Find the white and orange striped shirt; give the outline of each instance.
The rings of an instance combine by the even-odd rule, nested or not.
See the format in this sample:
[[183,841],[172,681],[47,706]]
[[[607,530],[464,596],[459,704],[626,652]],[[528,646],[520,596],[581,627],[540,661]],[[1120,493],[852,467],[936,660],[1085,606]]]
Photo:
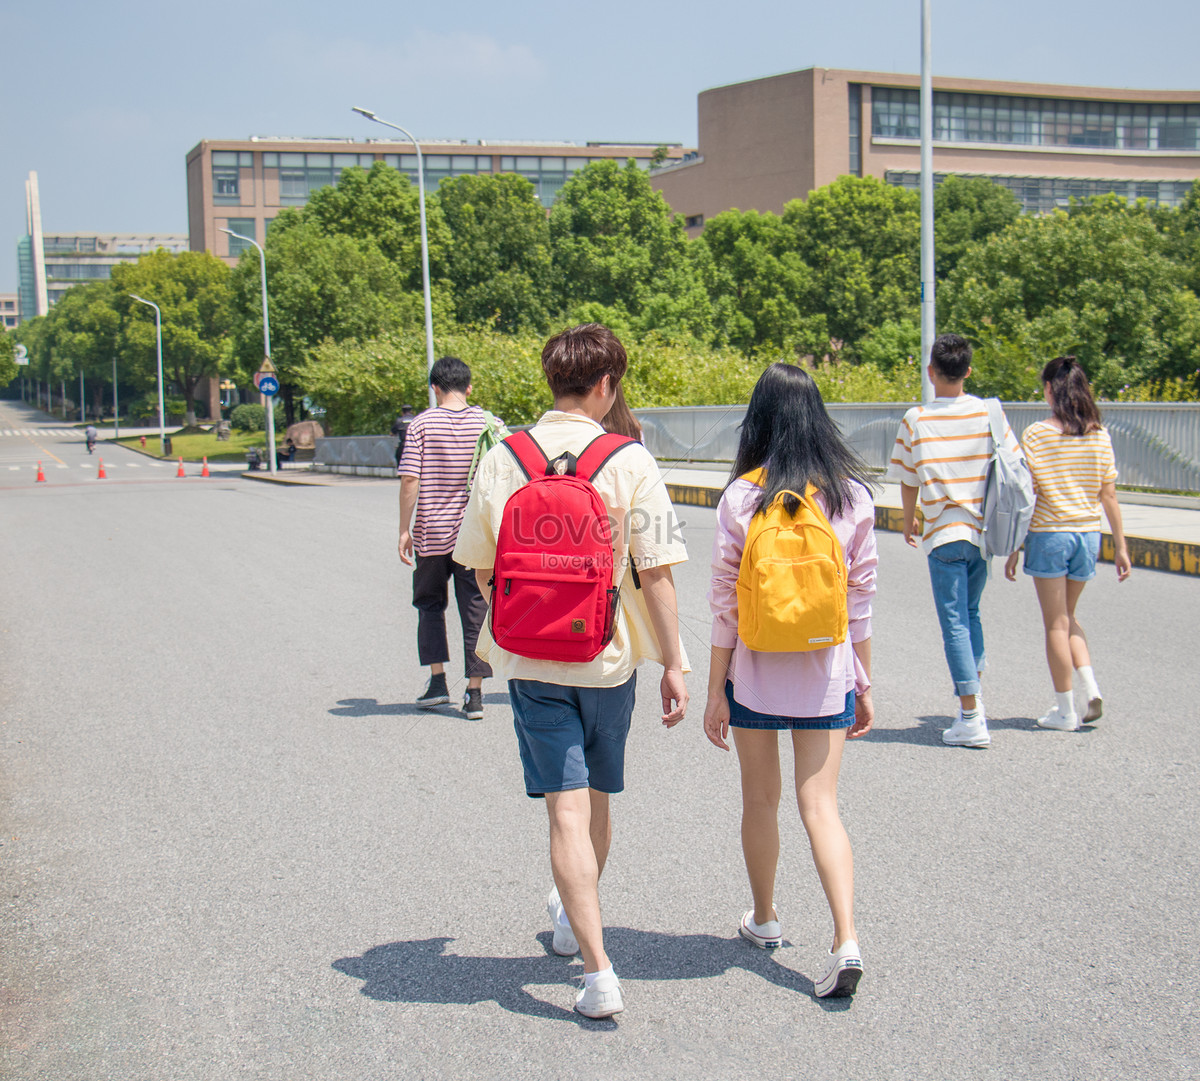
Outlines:
[[[987,406],[983,400],[970,394],[953,398],[941,397],[908,410],[901,423],[886,477],[920,489],[920,505],[924,520],[922,546],[926,553],[950,541],[965,540],[980,546],[982,531],[982,512],[987,466],[993,452]],[[1020,448],[1005,417],[1004,440],[1007,448],[1019,454]]]
[[1046,421],[1037,421],[1027,426],[1022,437],[1026,458],[1036,486],[1037,497],[1030,530],[1036,532],[1098,532],[1101,528],[1099,494],[1103,483],[1114,482],[1118,476],[1110,435],[1104,428],[1080,436],[1068,435]]

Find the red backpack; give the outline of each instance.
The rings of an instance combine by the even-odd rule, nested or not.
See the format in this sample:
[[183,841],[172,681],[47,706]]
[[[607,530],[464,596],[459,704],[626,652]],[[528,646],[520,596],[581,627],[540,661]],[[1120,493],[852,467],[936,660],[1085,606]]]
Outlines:
[[502,441],[529,479],[506,502],[498,535],[490,607],[490,625],[493,638],[502,649],[524,657],[569,662],[588,662],[600,654],[613,636],[619,589],[613,584],[613,552],[610,514],[590,480],[615,453],[636,441],[616,434],[599,435],[577,456],[566,452],[551,462],[529,432],[519,432]]

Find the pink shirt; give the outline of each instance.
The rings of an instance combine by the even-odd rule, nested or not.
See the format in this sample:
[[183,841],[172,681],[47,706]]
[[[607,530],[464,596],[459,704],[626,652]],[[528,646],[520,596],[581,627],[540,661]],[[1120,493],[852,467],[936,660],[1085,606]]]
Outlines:
[[[847,559],[849,634],[846,642],[826,649],[800,653],[770,653],[749,650],[739,638],[736,587],[747,530],[762,489],[742,479],[733,482],[719,500],[709,601],[713,616],[711,640],[713,646],[734,648],[730,671],[735,701],[762,714],[793,717],[816,717],[842,714],[847,693],[853,689],[861,693],[871,684],[858,662],[851,644],[871,638],[871,612],[876,580],[877,550],[874,528],[874,504],[870,493],[856,483],[850,484],[853,500],[831,524]],[[817,495],[818,503],[825,512],[824,500]]]
[[460,410],[437,407],[423,411],[409,424],[398,470],[400,476],[413,476],[419,478],[419,493],[412,531],[414,547],[417,555],[426,556],[452,553],[468,499],[466,485],[476,443],[486,423],[482,409],[476,405]]

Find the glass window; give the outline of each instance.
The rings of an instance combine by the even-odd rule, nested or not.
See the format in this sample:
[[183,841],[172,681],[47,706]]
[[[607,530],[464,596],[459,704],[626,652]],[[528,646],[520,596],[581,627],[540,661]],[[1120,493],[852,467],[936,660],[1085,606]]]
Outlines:
[[426,170],[448,171],[450,168],[450,155],[424,155],[424,166]]
[[281,153],[279,156],[281,167],[303,167],[305,164],[305,155],[301,153]]
[[328,153],[310,153],[305,155],[306,163],[309,168],[332,168],[332,155]]
[[402,168],[401,161],[401,155],[395,154],[384,154],[383,159],[385,164],[393,168],[398,169]]
[[516,169],[515,161],[515,157],[511,156],[501,156],[500,161],[500,167],[502,171],[512,171]]
[[477,168],[475,155],[453,155],[451,158],[450,167],[456,172],[468,172],[473,173]]
[[[225,227],[242,236],[257,240],[255,219],[235,219],[231,218],[226,220]],[[248,242],[239,238],[225,234],[228,241],[228,254],[232,257],[238,257],[243,250],[253,247]]]
[[212,151],[212,165],[234,166],[238,166],[238,155],[236,152],[216,151]]
[[586,158],[572,157],[565,159],[565,163],[566,171],[571,173],[579,171],[587,167],[588,162]]
[[861,176],[861,119],[862,89],[860,84],[849,84],[849,169],[850,175]]
[[333,157],[333,167],[336,169],[342,169],[357,166],[359,163],[358,154],[335,154]]
[[515,160],[515,168],[520,171],[531,171],[536,172],[540,171],[540,158],[531,156],[518,156]]
[[253,168],[253,152],[238,152],[238,163],[241,168]]
[[215,204],[240,204],[239,184],[240,174],[236,161],[236,154],[231,155],[234,159],[234,164],[228,165],[215,163],[217,156],[214,152],[214,163],[212,169],[213,199]]
[[262,159],[264,168],[278,168],[279,164],[279,154],[276,152],[263,152]]

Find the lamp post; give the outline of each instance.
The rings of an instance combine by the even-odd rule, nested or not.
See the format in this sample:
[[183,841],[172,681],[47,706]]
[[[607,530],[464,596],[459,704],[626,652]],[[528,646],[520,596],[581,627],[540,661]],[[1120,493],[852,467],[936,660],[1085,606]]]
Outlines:
[[158,408],[160,435],[160,456],[165,456],[166,452],[164,389],[162,353],[161,312],[158,305],[133,294],[128,294],[136,301],[151,307],[155,310],[156,316],[157,375],[158,383]]
[[[351,107],[353,111],[372,121],[399,131],[414,147],[417,159],[419,209],[426,340],[427,369],[431,371],[434,363],[434,354],[426,215],[423,158],[421,147],[413,135],[398,125],[380,118],[372,111],[359,107]],[[429,390],[429,407],[436,407],[436,399],[430,383]]]
[[[220,231],[251,244],[257,250],[260,257],[262,306],[263,318],[264,358],[269,365],[270,359],[270,347],[267,284],[265,254],[262,248],[255,240],[237,233],[227,228],[221,228]],[[266,399],[266,420],[268,464],[269,473],[277,473],[273,405],[274,395],[263,395]]]
[[117,373],[117,363],[115,355],[113,361],[113,402],[114,424],[114,440],[119,440],[119,413],[118,396]]
[[934,397],[932,383],[927,371],[936,328],[934,237],[932,139],[933,121],[931,59],[931,0],[922,0],[922,32],[920,106],[921,177],[920,186],[921,363],[922,400],[929,403]]

